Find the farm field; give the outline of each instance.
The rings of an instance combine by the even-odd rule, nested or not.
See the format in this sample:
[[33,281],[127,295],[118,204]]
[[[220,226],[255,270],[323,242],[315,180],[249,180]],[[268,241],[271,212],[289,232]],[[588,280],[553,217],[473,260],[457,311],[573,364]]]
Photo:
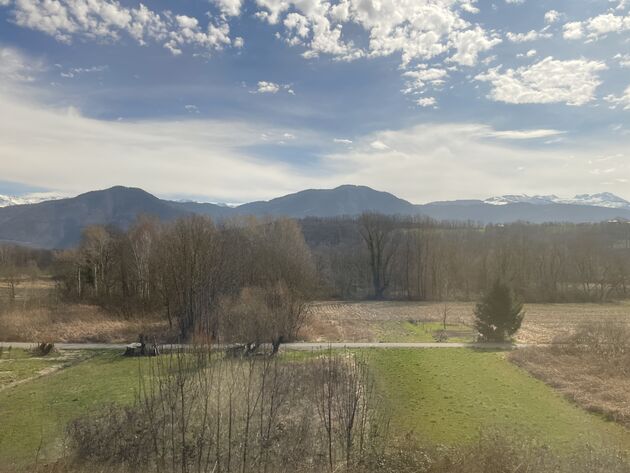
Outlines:
[[[594,445],[604,444],[608,447],[630,447],[630,433],[619,425],[587,412],[572,404],[551,388],[530,376],[527,372],[508,362],[504,352],[452,348],[447,350],[407,350],[373,349],[362,352],[373,368],[383,405],[392,414],[390,433],[399,438],[410,438],[421,443],[455,445],[473,441],[481,431],[507,431],[534,438],[558,448],[573,447],[588,442]],[[123,358],[117,350],[82,353],[78,362],[63,369],[0,391],[0,416],[3,426],[0,441],[0,464],[5,466],[26,467],[34,462],[52,460],[62,453],[65,427],[69,421],[87,412],[102,408],[112,403],[132,403],[137,393],[139,374],[149,360]],[[297,359],[314,356],[300,352]],[[28,359],[28,355],[22,352],[21,359]]]
[[[442,330],[448,336],[442,341],[453,342],[473,342],[474,334],[472,327],[475,302],[359,301],[317,301],[312,304],[311,313],[299,335],[301,340],[316,342],[434,342]],[[17,289],[17,304],[15,308],[0,315],[0,341],[29,342],[45,341],[79,343],[125,343],[136,340],[140,332],[163,342],[177,341],[177,336],[164,318],[157,315],[127,316],[114,314],[94,305],[54,302],[54,286],[51,281],[42,279],[23,283]],[[567,336],[583,323],[610,321],[630,326],[630,301],[609,303],[526,304],[524,308],[526,315],[521,329],[515,340],[522,343],[550,343],[558,336]],[[443,316],[445,309],[447,314],[445,331]]]
[[[386,342],[419,342],[434,341],[434,333],[442,328],[442,316],[445,304],[439,303],[388,301],[339,302],[334,301],[322,301],[314,304],[310,318],[302,333],[302,338],[311,341]],[[579,326],[585,323],[609,321],[630,326],[630,302],[602,304],[526,304],[524,322],[515,340],[522,343],[550,343],[557,337],[565,336],[571,333]],[[472,341],[473,335],[472,328],[474,303],[456,303],[447,303],[447,333],[451,342]]]
[[454,445],[470,442],[477,438],[479,432],[496,430],[525,438],[532,438],[560,449],[571,448],[581,444],[602,445],[623,449],[630,448],[630,433],[618,424],[582,410],[549,387],[506,360],[505,352],[485,351],[454,348],[447,350],[432,349],[416,350],[370,350],[370,360],[376,372],[378,388],[385,394],[385,402],[392,415],[393,434],[416,439],[421,442]]

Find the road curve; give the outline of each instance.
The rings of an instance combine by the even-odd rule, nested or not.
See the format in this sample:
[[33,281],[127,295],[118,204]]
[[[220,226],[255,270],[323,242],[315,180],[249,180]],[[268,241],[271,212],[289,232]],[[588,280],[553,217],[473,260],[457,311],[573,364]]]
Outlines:
[[[457,348],[490,349],[510,350],[530,346],[526,344],[498,343],[442,343],[432,342],[423,343],[419,342],[415,343],[381,342],[298,342],[282,344],[282,349],[287,350],[303,350],[348,349],[426,349],[436,348],[440,349]],[[127,344],[101,343],[56,343],[54,347],[64,350],[124,350]],[[10,347],[27,349],[35,347],[38,343],[18,342],[0,342],[0,347],[6,348]],[[171,344],[161,345],[163,349],[174,349],[190,347],[193,345]]]

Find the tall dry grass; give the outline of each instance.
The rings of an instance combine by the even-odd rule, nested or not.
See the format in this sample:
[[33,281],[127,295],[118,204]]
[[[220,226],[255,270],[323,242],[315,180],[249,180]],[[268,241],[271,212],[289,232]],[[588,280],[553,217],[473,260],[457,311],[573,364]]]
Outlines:
[[512,361],[532,374],[558,390],[568,398],[589,411],[601,414],[630,428],[630,329],[627,325],[608,321],[604,322],[581,324],[572,335],[558,337],[555,344],[549,347],[533,347],[514,351],[509,356]]
[[127,319],[107,312],[95,306],[82,304],[64,303],[30,306],[17,305],[7,308],[0,313],[0,341],[11,342],[34,342],[41,341],[78,343],[85,342],[122,343],[135,340],[140,333],[164,342],[173,341],[174,337],[165,320],[148,316]]

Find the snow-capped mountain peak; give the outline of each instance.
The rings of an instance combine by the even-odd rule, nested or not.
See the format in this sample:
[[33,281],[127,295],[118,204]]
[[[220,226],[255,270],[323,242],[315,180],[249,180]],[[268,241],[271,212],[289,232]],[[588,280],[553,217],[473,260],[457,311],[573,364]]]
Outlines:
[[531,196],[524,194],[497,196],[486,199],[484,202],[493,205],[503,205],[517,203],[527,203],[537,205],[562,204],[594,206],[612,208],[630,209],[630,202],[616,195],[609,192],[592,194],[579,194],[571,198],[562,198],[555,195],[535,195]]
[[494,205],[503,205],[515,203],[527,203],[541,205],[553,203],[559,198],[554,195],[550,195],[546,196],[542,195],[536,195],[532,196],[525,194],[516,194],[512,195],[495,196],[487,199],[483,202]]
[[6,207],[16,205],[22,205],[39,203],[45,201],[54,200],[58,200],[66,197],[61,194],[49,192],[44,192],[42,193],[34,193],[18,196],[4,195],[0,194],[0,207]]

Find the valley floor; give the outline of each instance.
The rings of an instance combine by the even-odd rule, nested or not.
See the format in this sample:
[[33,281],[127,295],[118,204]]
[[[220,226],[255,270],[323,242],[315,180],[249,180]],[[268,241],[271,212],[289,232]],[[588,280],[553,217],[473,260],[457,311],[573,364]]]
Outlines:
[[[376,385],[386,411],[391,414],[390,435],[420,443],[454,445],[475,441],[481,431],[511,432],[558,449],[574,448],[586,443],[621,449],[630,449],[630,433],[620,425],[577,407],[551,388],[508,361],[505,352],[464,348],[410,350],[368,349],[357,351],[357,355],[365,357],[374,369]],[[119,351],[110,350],[73,353],[73,362],[39,377],[32,374],[60,361],[58,354],[45,361],[14,348],[10,354],[5,350],[0,363],[12,363],[11,376],[27,380],[0,391],[0,418],[2,422],[0,437],[0,465],[26,467],[35,462],[55,460],[64,450],[64,429],[68,422],[86,412],[101,409],[111,403],[130,403],[134,401],[139,385],[140,373],[148,373],[151,360],[122,358]],[[15,368],[20,360],[33,365],[21,371]],[[283,357],[305,357],[304,353],[287,352]]]
[[[475,332],[472,328],[474,303],[470,302],[443,303],[404,301],[319,301],[312,305],[311,313],[299,335],[300,341],[317,342],[453,342],[464,343],[473,341]],[[60,304],[56,307],[18,308],[0,315],[0,342],[28,342],[47,341],[73,343],[128,343],[136,340],[140,332],[163,343],[177,340],[175,330],[169,327],[166,321],[155,316],[127,317],[111,314],[97,307],[83,304]],[[582,324],[608,321],[630,327],[630,301],[602,304],[526,304],[524,322],[515,342],[529,344],[546,344],[571,333]],[[445,310],[447,314],[445,329],[443,315]]]
[[[446,309],[446,342],[469,342],[473,340],[473,312],[475,304],[471,302],[440,303],[407,301],[322,301],[314,304],[311,315],[301,334],[304,339],[310,341],[382,342],[430,342],[435,340],[439,331],[443,330],[443,314]],[[571,333],[581,325],[596,322],[611,322],[630,327],[630,301],[603,304],[583,303],[559,304],[525,304],[525,320],[516,337],[516,342],[530,344],[548,344]]]

